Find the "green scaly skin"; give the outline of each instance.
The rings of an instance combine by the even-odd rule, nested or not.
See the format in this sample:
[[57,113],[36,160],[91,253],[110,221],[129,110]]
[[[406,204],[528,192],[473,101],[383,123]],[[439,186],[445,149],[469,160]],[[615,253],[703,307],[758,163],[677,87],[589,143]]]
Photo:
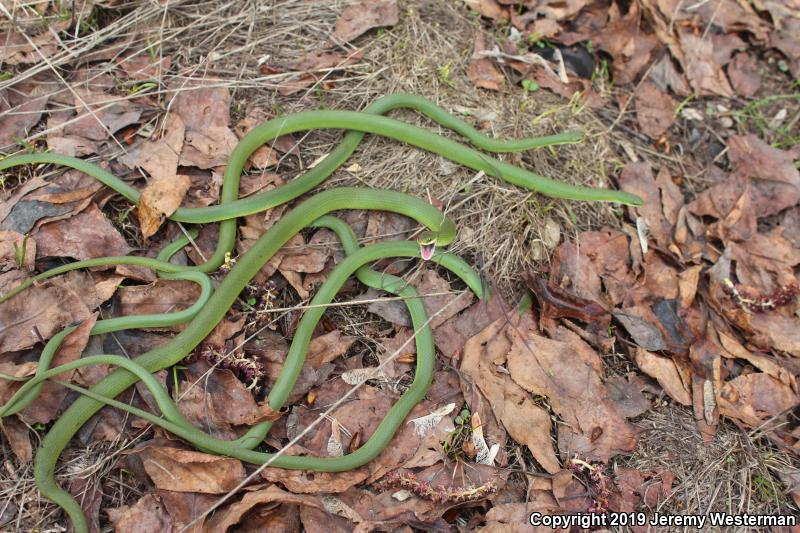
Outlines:
[[[219,267],[235,243],[236,217],[257,212],[290,201],[319,184],[352,154],[365,133],[373,133],[400,140],[518,185],[551,196],[579,200],[616,202],[641,206],[641,198],[623,192],[577,187],[554,181],[498,160],[423,129],[377,115],[398,107],[411,107],[469,138],[476,146],[493,151],[513,151],[580,140],[580,135],[572,134],[508,142],[489,139],[425,99],[411,95],[398,94],[381,98],[362,113],[339,111],[319,111],[299,113],[264,123],[245,136],[233,151],[225,171],[220,205],[206,208],[179,209],[170,219],[195,223],[221,221],[218,247],[207,263],[193,267],[179,267],[180,272],[196,271],[209,272]],[[135,359],[137,365],[150,372],[172,365],[191,351],[216,325],[253,275],[294,234],[326,213],[343,208],[377,209],[405,214],[430,228],[434,246],[444,246],[454,239],[455,226],[438,211],[417,199],[394,192],[344,188],[324,192],[299,205],[264,234],[248,252],[239,258],[233,269],[183,332],[166,344]],[[343,128],[349,130],[342,143],[317,166],[279,189],[238,200],[239,178],[248,158],[258,147],[280,135],[318,128]],[[71,437],[104,403],[97,398],[111,399],[138,380],[130,371],[119,369],[90,389],[94,399],[85,396],[78,399],[55,424],[43,441],[35,461],[35,475],[42,494],[65,508],[79,532],[86,531],[86,524],[79,506],[53,479],[55,461]],[[81,160],[53,154],[33,154],[0,160],[0,170],[29,163],[54,163],[76,168],[98,179],[136,203],[140,199],[137,191],[101,168]],[[103,258],[96,264],[136,264],[125,260],[146,258]],[[372,439],[388,442],[393,434],[385,433],[383,422]],[[313,458],[296,458],[299,468],[314,469]],[[162,272],[178,272],[161,262],[152,266]],[[275,405],[270,394],[270,405],[274,410],[282,393],[275,393]],[[287,375],[299,372],[299,368],[283,368]],[[355,453],[335,460],[350,461],[363,447]],[[0,297],[1,303],[17,292],[13,292]],[[287,378],[288,389],[294,384]]]
[[[149,413],[95,394],[81,388],[75,389],[94,399],[141,417],[170,431],[178,427],[181,432],[175,433],[203,451],[227,455],[250,462],[263,463],[271,460],[275,466],[286,468],[297,468],[295,459],[287,462],[266,453],[242,453],[262,443],[272,423],[257,424],[244,436],[233,441],[226,441],[214,438],[195,428],[188,422],[174,403],[165,389],[149,372],[134,361],[118,355],[97,355],[82,358],[48,370],[26,382],[5,405],[14,405],[18,398],[26,397],[34,387],[65,372],[91,365],[102,364],[118,366],[136,375],[151,392],[164,417],[163,419]],[[359,266],[355,272],[357,279],[369,287],[386,290],[405,299],[415,330],[431,329],[427,321],[427,316],[415,289],[401,278],[378,272],[366,266]],[[438,253],[430,260],[449,269],[463,280],[477,294],[488,294],[481,286],[480,276],[461,258],[447,253]],[[346,254],[353,255],[360,251],[356,237],[349,225],[334,217],[326,216],[314,222],[313,227],[325,227],[333,230],[341,240]],[[416,346],[423,369],[433,365],[435,358],[432,331],[416,335]],[[415,243],[404,241],[381,243],[380,253],[390,253],[392,257],[419,257],[419,246]],[[339,267],[344,273],[334,271],[328,283],[338,286],[352,274],[353,263],[361,262],[361,258],[357,257]],[[324,284],[310,305],[323,307],[338,291],[338,287],[329,287]],[[292,347],[287,357],[292,359],[288,368],[302,368],[305,358],[305,350],[298,350]],[[303,338],[296,336],[292,342],[307,345],[311,337]],[[366,256],[367,252],[360,252],[366,262],[376,253],[370,249],[371,256]],[[292,376],[282,373],[278,380],[293,380]],[[270,397],[270,401],[280,402],[281,398]],[[310,331],[301,325],[297,331]],[[419,400],[408,402],[413,407]],[[0,416],[7,414],[0,410]],[[400,421],[406,417],[402,414]]]
[[[455,225],[434,207],[418,199],[397,192],[354,188],[338,188],[322,192],[310,198],[278,220],[236,263],[207,302],[185,329],[165,344],[134,359],[141,367],[152,373],[175,364],[191,352],[211,331],[224,316],[249,281],[289,238],[322,216],[333,211],[346,208],[390,211],[411,217],[427,227],[439,237],[438,246],[449,244],[455,236]],[[78,503],[54,482],[54,472],[57,459],[71,438],[103,404],[84,396],[77,399],[53,425],[49,433],[43,438],[34,462],[34,472],[40,492],[66,510],[77,531],[84,532],[88,526]],[[113,399],[137,381],[137,377],[126,370],[118,369],[92,387],[92,392]],[[374,434],[375,442],[388,442],[392,435],[385,433],[391,427],[388,422],[381,425],[381,433]],[[269,406],[276,411],[283,406],[272,398],[285,398],[285,394],[276,392],[278,383],[270,394]],[[292,459],[309,470],[318,466],[309,458]],[[309,330],[309,336],[316,323],[306,320],[294,335],[302,336],[301,327]],[[300,368],[291,367],[288,360],[281,372],[298,376]],[[352,467],[345,466],[355,459],[345,455],[342,459],[342,471]],[[407,406],[405,402],[401,405],[390,413],[398,413]],[[305,354],[307,342],[302,346],[295,344]],[[372,448],[368,448],[357,457],[363,456]],[[387,256],[375,256],[372,261]],[[315,310],[311,308],[304,317]]]
[[[554,197],[577,200],[617,202],[632,205],[641,205],[641,198],[625,192],[569,185],[503,162],[456,142],[439,136],[427,130],[378,115],[400,107],[416,108],[444,126],[463,134],[477,146],[492,151],[518,151],[545,146],[578,142],[583,138],[582,134],[572,133],[514,141],[500,141],[489,138],[424,98],[406,94],[385,96],[361,112],[339,111],[308,111],[273,119],[262,124],[244,136],[232,152],[224,173],[219,205],[206,208],[178,209],[170,218],[175,221],[195,223],[220,221],[218,248],[206,263],[187,269],[212,272],[222,265],[235,244],[236,230],[235,218],[267,209],[294,199],[322,182],[352,154],[365,133],[372,133],[395,139],[438,154],[466,166],[525,188]],[[321,128],[339,128],[351,130],[340,145],[319,164],[302,176],[277,189],[238,200],[240,177],[249,156],[262,145],[282,135]],[[29,154],[3,159],[0,163],[0,170],[31,163],[52,163],[76,168],[96,178],[133,202],[138,204],[139,192],[103,169],[85,161],[57,154]]]

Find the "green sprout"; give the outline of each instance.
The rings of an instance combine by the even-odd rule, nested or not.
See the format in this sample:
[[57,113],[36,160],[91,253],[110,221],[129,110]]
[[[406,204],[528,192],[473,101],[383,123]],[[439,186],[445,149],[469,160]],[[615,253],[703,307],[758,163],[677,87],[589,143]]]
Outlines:
[[456,461],[464,452],[463,447],[471,438],[472,433],[471,418],[471,411],[467,408],[463,408],[459,414],[454,418],[455,427],[454,431],[448,436],[447,441],[442,443],[443,449],[446,456]]
[[539,90],[540,86],[535,81],[528,79],[523,79],[521,83],[522,87],[528,92],[535,92]]
[[444,65],[437,68],[437,76],[440,82],[446,85],[450,86],[451,84],[450,75],[451,77],[451,62]]
[[29,235],[25,235],[23,238],[21,248],[17,245],[16,241],[14,242],[15,256],[15,260],[18,267],[21,268],[23,267],[27,250],[27,242],[29,238]]

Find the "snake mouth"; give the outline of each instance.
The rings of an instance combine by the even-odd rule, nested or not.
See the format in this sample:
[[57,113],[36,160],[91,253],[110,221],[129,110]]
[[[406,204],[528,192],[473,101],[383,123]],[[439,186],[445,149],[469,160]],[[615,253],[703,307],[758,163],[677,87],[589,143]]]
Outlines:
[[422,259],[426,261],[431,259],[434,254],[435,250],[435,243],[430,243],[428,244],[420,244],[420,255]]

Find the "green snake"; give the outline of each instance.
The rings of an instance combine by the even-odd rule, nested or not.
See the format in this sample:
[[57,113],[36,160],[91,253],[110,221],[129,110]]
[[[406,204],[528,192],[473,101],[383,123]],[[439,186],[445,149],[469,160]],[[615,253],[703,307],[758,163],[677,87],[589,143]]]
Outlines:
[[[559,198],[641,205],[641,198],[624,192],[575,186],[552,180],[509,164],[424,129],[381,116],[394,108],[412,108],[466,137],[476,147],[499,153],[579,141],[583,136],[573,133],[507,142],[491,139],[422,97],[398,93],[381,98],[361,112],[335,111],[301,112],[267,121],[247,134],[233,150],[225,170],[219,205],[200,208],[179,208],[169,219],[192,223],[220,222],[216,252],[204,263],[190,268],[170,264],[167,259],[186,242],[180,239],[154,259],[141,257],[110,257],[77,262],[40,274],[1,297],[2,303],[33,283],[76,268],[130,263],[154,269],[162,276],[193,281],[201,285],[201,299],[187,310],[172,314],[122,317],[96,322],[91,334],[130,328],[164,326],[192,319],[185,329],[165,344],[128,361],[113,355],[87,357],[70,364],[82,365],[103,362],[119,367],[79,397],[57,420],[42,441],[33,466],[40,493],[64,508],[79,533],[89,529],[79,504],[54,482],[56,459],[79,428],[106,403],[124,409],[161,426],[202,449],[257,463],[272,462],[277,467],[340,472],[365,464],[383,450],[412,408],[424,397],[432,378],[435,358],[433,339],[424,308],[405,281],[372,271],[366,264],[387,257],[418,257],[435,260],[450,268],[479,296],[488,296],[477,274],[462,260],[435,250],[454,241],[456,230],[454,223],[428,203],[408,195],[392,191],[346,187],[327,190],[312,196],[281,217],[247,252],[241,255],[213,293],[207,275],[221,266],[235,245],[237,217],[261,211],[293,200],[320,184],[353,153],[366,132],[400,140],[521,187]],[[329,303],[343,282],[354,273],[364,283],[405,297],[415,329],[418,356],[414,382],[388,413],[368,441],[353,453],[333,458],[279,456],[253,451],[263,440],[272,422],[258,424],[236,441],[221,441],[197,430],[178,414],[163,386],[143,376],[176,364],[192,351],[214,328],[260,268],[295,234],[312,224],[333,228],[348,254],[317,291],[312,303]],[[251,154],[263,144],[281,135],[320,128],[349,129],[341,143],[318,165],[279,188],[239,200],[239,179]],[[359,249],[341,222],[325,215],[341,209],[367,209],[389,211],[406,215],[428,228],[415,242],[385,242]],[[324,312],[324,307],[311,307],[301,318],[284,367],[269,392],[268,405],[275,411],[281,410],[300,373],[313,329]],[[137,204],[139,192],[100,167],[79,159],[48,153],[10,157],[0,161],[0,170],[26,164],[49,163],[75,168],[97,179]],[[47,342],[36,375],[1,409],[0,416],[15,413],[34,400],[43,382],[63,372],[67,367],[48,369],[50,361],[70,327]],[[140,379],[155,393],[164,418],[136,410],[113,399]]]

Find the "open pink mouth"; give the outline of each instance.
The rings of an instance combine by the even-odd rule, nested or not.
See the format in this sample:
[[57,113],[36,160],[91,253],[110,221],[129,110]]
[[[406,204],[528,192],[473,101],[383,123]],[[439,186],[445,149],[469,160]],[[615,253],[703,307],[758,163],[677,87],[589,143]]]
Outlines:
[[435,244],[420,244],[420,254],[422,259],[426,261],[431,259],[435,251]]

